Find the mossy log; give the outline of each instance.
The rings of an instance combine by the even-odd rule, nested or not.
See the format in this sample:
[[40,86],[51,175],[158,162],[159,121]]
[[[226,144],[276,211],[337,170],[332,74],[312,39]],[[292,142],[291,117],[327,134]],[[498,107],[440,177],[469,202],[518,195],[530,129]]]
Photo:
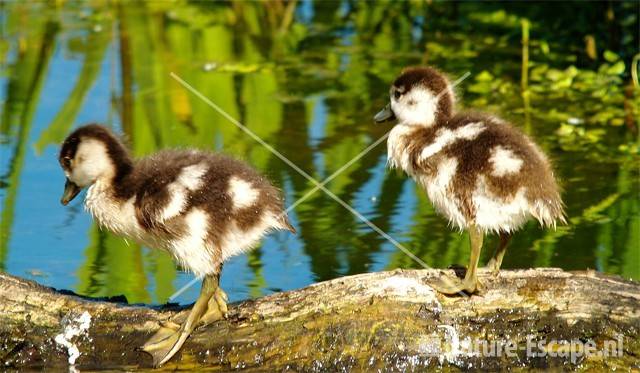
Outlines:
[[[567,272],[557,269],[503,271],[495,278],[484,272],[479,273],[484,289],[480,294],[469,297],[448,297],[434,293],[428,282],[443,272],[435,270],[400,270],[351,276],[320,283],[298,290],[285,292],[229,305],[228,318],[196,330],[180,353],[161,369],[181,369],[299,371],[423,370],[427,367],[444,367],[445,371],[472,368],[525,370],[550,367],[595,369],[638,368],[640,359],[640,283],[594,272]],[[145,369],[151,367],[151,357],[136,349],[159,327],[159,322],[184,318],[188,309],[176,307],[159,309],[81,297],[0,273],[0,365],[11,368],[64,368],[73,360],[77,369]],[[553,345],[552,340],[593,342],[597,351],[604,351],[605,341],[616,341],[617,356],[579,355],[577,345]],[[527,342],[535,344],[536,357],[526,351]]]

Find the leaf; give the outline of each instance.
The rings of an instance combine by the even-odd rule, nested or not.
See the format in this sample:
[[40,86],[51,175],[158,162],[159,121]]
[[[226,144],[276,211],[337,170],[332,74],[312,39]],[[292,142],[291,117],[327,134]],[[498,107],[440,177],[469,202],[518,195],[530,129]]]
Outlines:
[[564,71],[566,75],[572,78],[576,77],[578,74],[579,71],[573,64],[566,69]]
[[618,60],[619,60],[619,56],[615,53],[609,50],[606,50],[603,56],[606,61],[610,62],[614,62]]
[[606,70],[607,74],[614,75],[619,75],[623,73],[625,69],[625,65],[623,61],[618,61],[618,62],[611,66]]
[[624,123],[624,119],[622,118],[614,118],[610,120],[610,124],[613,126],[622,126]]
[[561,71],[556,69],[549,69],[546,75],[549,80],[553,81],[557,81],[563,78],[565,74]]
[[548,70],[549,66],[545,64],[542,64],[531,69],[530,74],[530,80],[535,81],[539,81],[543,79],[544,73]]
[[485,70],[476,76],[476,80],[482,82],[486,82],[494,80],[494,76],[490,73],[487,71]]
[[545,41],[541,41],[540,43],[540,47],[541,51],[544,55],[548,55],[550,51],[549,44]]
[[572,126],[564,123],[560,126],[556,132],[557,135],[560,136],[566,136],[570,135],[574,133],[575,127]]

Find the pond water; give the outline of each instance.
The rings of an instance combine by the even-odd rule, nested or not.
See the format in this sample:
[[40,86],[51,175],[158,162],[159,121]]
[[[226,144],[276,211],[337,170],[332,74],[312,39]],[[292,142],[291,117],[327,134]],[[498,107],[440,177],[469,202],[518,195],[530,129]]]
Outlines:
[[[134,244],[99,229],[83,209],[80,197],[64,208],[59,202],[65,180],[56,159],[60,143],[73,128],[89,122],[105,123],[126,136],[136,157],[169,147],[194,147],[224,152],[251,163],[284,191],[289,206],[312,189],[313,185],[171,77],[172,71],[319,181],[325,179],[386,133],[391,125],[375,125],[371,118],[385,103],[390,82],[403,66],[430,63],[456,78],[468,71],[471,75],[457,87],[459,106],[497,113],[532,135],[552,159],[563,187],[570,225],[546,231],[532,222],[514,237],[502,268],[559,267],[569,270],[593,269],[640,280],[640,208],[638,172],[638,89],[629,88],[630,54],[627,30],[637,30],[637,17],[627,20],[629,4],[615,4],[622,32],[618,47],[590,62],[570,29],[556,23],[553,30],[536,18],[535,6],[525,12],[516,5],[445,4],[317,2],[302,1],[293,7],[276,1],[267,5],[250,2],[220,4],[155,2],[114,5],[109,2],[58,2],[56,7],[28,1],[2,4],[0,168],[0,270],[89,296],[125,295],[130,303],[162,303],[194,277],[177,269],[168,254]],[[320,190],[289,213],[299,234],[273,233],[258,248],[225,264],[221,282],[232,301],[256,297],[350,274],[421,266]],[[435,214],[423,191],[405,176],[385,169],[386,149],[384,142],[350,165],[326,187],[429,265],[441,269],[453,264],[466,264],[469,254],[467,234],[451,230],[443,218]],[[530,17],[528,82],[522,99],[522,17]],[[199,284],[173,299],[188,304],[198,296]],[[496,239],[488,238],[481,260],[489,260]]]

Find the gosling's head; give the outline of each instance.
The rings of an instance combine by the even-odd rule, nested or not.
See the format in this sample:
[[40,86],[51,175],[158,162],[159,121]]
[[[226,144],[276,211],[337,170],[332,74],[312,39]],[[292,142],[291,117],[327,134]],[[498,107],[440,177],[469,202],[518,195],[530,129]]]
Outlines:
[[67,179],[64,192],[61,201],[63,205],[67,204],[79,193],[81,189],[89,186],[99,180],[110,182],[115,178],[130,170],[132,166],[130,158],[126,149],[119,139],[108,129],[99,125],[91,124],[77,129],[68,136],[63,143],[59,156],[59,161]]
[[455,99],[454,93],[450,83],[444,74],[431,67],[411,67],[404,70],[401,74],[393,83],[390,89],[390,103],[373,118],[378,123],[396,118],[400,124],[430,126],[448,119],[452,116]]

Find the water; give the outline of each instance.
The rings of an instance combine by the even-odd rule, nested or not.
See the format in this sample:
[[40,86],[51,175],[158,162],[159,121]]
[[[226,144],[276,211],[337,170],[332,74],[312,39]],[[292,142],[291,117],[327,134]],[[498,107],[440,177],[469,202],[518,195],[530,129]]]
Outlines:
[[[284,191],[288,206],[313,188],[312,184],[171,78],[170,72],[176,73],[316,179],[328,177],[388,131],[389,125],[374,125],[371,118],[385,103],[389,83],[403,66],[428,62],[448,72],[454,79],[469,70],[472,75],[457,88],[460,105],[499,113],[534,136],[553,160],[562,185],[571,225],[547,232],[531,222],[514,238],[502,268],[559,267],[569,270],[593,269],[640,280],[640,213],[636,134],[625,126],[628,106],[637,113],[638,98],[630,100],[621,93],[628,79],[628,62],[621,73],[615,73],[615,58],[603,68],[581,64],[559,42],[551,44],[552,53],[544,54],[543,40],[531,40],[531,105],[527,108],[520,95],[520,27],[517,16],[471,4],[434,4],[434,13],[458,10],[458,21],[419,15],[420,8],[412,5],[398,17],[383,18],[379,4],[366,2],[353,7],[344,2],[302,2],[291,12],[284,6],[262,7],[259,3],[237,2],[234,6],[160,2],[125,6],[69,2],[56,8],[37,3],[10,3],[2,6],[2,74],[0,78],[2,113],[0,152],[0,268],[15,275],[91,296],[125,295],[130,303],[162,303],[194,277],[177,270],[168,255],[127,241],[100,230],[83,210],[80,197],[64,208],[59,202],[65,180],[56,159],[60,143],[72,128],[88,122],[104,123],[124,134],[138,157],[166,147],[192,147],[222,151],[251,163]],[[234,258],[225,265],[221,284],[233,301],[293,289],[345,275],[420,266],[324,193],[318,191],[289,214],[299,234],[273,233],[253,252]],[[386,150],[383,142],[329,183],[326,187],[433,268],[467,263],[469,252],[466,234],[452,231],[434,211],[423,192],[405,176],[385,169]],[[174,300],[181,303],[193,302],[200,287],[193,286]],[[497,240],[489,238],[481,259],[487,261]],[[532,22],[532,35],[545,36],[545,25]],[[625,47],[615,51],[625,60]],[[576,74],[569,67],[576,63],[580,68]]]

